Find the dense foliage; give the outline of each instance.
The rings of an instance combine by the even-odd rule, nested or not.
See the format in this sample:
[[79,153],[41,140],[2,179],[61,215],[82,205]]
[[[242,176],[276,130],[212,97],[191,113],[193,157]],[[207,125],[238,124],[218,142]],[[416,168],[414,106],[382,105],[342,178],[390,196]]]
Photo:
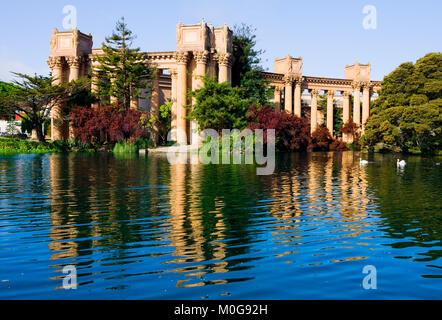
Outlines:
[[117,101],[116,104],[128,109],[130,108],[130,100],[138,98],[144,90],[152,88],[151,81],[156,72],[149,64],[147,54],[140,52],[140,48],[131,48],[133,41],[135,37],[129,29],[123,18],[117,22],[116,29],[110,37],[106,37],[105,41],[102,45],[103,54],[96,57],[99,64],[95,72],[94,78],[98,90],[97,94],[105,105],[110,103],[110,97],[116,97]]
[[147,137],[147,129],[141,125],[140,120],[143,115],[140,111],[129,109],[129,110],[116,106],[101,106],[95,109],[84,107],[75,108],[71,111],[72,123],[75,138],[83,142],[88,142],[94,145],[113,144],[124,141],[133,141],[138,138],[142,138]]
[[310,142],[310,127],[308,119],[298,117],[285,111],[277,111],[272,108],[264,106],[260,107],[254,105],[249,108],[247,115],[247,118],[249,122],[249,128],[253,130],[256,129],[275,129],[276,139],[276,146],[278,150],[293,151],[302,151],[306,150]]
[[398,68],[384,78],[379,97],[375,102],[372,109],[372,114],[365,128],[365,133],[361,139],[362,145],[371,148],[378,144],[382,144],[387,149],[415,153],[432,153],[442,149],[442,53],[431,53],[420,59],[414,64],[410,62],[401,64]]
[[333,139],[326,127],[321,126],[310,136],[310,123],[308,119],[298,117],[285,111],[276,111],[275,109],[264,106],[260,107],[254,105],[249,108],[247,115],[247,119],[249,122],[249,128],[253,130],[256,129],[275,129],[276,139],[276,146],[279,151],[304,151],[308,150],[315,151],[341,151],[348,150],[344,142],[338,139]]
[[18,73],[13,73],[18,77],[13,83],[13,90],[8,90],[0,92],[0,105],[7,109],[3,111],[12,114],[25,114],[27,120],[36,131],[39,141],[44,142],[45,138],[43,130],[43,124],[49,119],[51,111],[55,105],[69,103],[70,99],[78,92],[89,86],[89,81],[85,78],[60,85],[53,85],[51,76],[45,76],[37,75],[31,76]]
[[250,26],[243,24],[234,27],[233,36],[233,54],[232,77],[232,86],[239,88],[239,93],[242,98],[253,99],[258,105],[268,105],[272,92],[262,75],[263,69],[260,65],[261,61],[262,50],[256,49],[256,30]]
[[59,152],[63,150],[57,145],[53,143],[49,142],[41,142],[29,141],[16,138],[0,138],[0,153],[40,153]]
[[222,129],[242,129],[247,125],[246,116],[247,110],[253,101],[251,98],[243,98],[240,94],[238,88],[233,88],[227,83],[218,83],[217,80],[206,77],[203,79],[204,87],[190,93],[190,96],[195,98],[195,104],[189,107],[191,109],[188,115],[188,119],[196,121],[201,129],[206,129],[208,128],[216,130],[221,133]]

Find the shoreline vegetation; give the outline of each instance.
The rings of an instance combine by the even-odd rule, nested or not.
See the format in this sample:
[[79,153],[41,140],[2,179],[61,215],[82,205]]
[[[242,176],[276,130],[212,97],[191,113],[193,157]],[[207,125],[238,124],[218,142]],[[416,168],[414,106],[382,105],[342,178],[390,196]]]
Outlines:
[[[57,153],[86,153],[107,152],[117,154],[135,154],[142,150],[146,150],[150,148],[155,149],[157,148],[152,146],[151,142],[147,139],[139,139],[133,142],[120,142],[113,145],[109,145],[97,148],[89,144],[85,144],[75,140],[67,141],[45,141],[47,142],[32,141],[20,138],[16,138],[0,137],[0,155],[34,154]],[[442,157],[442,149],[432,154],[411,153],[397,152],[383,149],[367,150],[356,150],[347,145],[348,149],[346,150],[330,150],[327,152],[359,151],[363,153],[387,153],[413,155],[421,156],[438,157]],[[323,152],[323,150],[309,150],[305,152]],[[276,150],[277,153],[284,152],[284,150]],[[158,148],[163,148],[165,146],[158,146]],[[288,151],[291,152],[301,152],[299,151]]]

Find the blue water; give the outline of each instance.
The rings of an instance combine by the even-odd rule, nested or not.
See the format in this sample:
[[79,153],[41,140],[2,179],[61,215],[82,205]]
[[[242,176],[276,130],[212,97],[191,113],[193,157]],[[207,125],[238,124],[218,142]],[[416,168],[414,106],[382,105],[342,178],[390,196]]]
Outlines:
[[[367,166],[360,167],[358,152],[335,153],[282,154],[278,156],[275,173],[270,176],[257,176],[255,165],[170,165],[164,156],[140,156],[120,158],[108,154],[28,155],[0,156],[0,299],[411,299],[442,299],[442,168],[431,158],[409,157],[403,170],[396,168],[394,155],[371,155]],[[64,266],[76,266],[78,288],[74,290],[63,289]],[[361,272],[367,264],[376,267],[376,289],[364,290],[363,281],[368,274]]]

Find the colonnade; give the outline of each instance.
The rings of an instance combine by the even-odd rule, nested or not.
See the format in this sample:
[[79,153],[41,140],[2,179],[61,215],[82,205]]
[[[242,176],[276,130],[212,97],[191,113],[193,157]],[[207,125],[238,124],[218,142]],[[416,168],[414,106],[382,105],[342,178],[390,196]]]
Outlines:
[[[187,94],[189,90],[196,90],[203,87],[203,78],[208,72],[208,67],[212,60],[217,64],[217,77],[219,82],[231,82],[231,69],[232,59],[230,53],[218,54],[212,56],[207,50],[202,51],[179,51],[175,52],[176,68],[168,69],[171,75],[172,87],[171,93],[173,105],[172,110],[172,139],[181,145],[187,145],[188,141],[188,134],[190,134],[192,144],[200,144],[197,123],[192,121],[190,123],[186,120],[187,112],[186,106],[188,105]],[[189,71],[189,65],[194,58],[196,64],[195,71],[191,73]],[[191,80],[188,76],[188,73],[192,75]]]
[[[281,109],[282,92],[284,95],[284,108],[288,113],[292,113],[298,117],[302,116],[301,108],[302,104],[302,93],[306,88],[311,96],[311,101],[310,105],[311,111],[311,130],[312,134],[318,127],[318,119],[317,115],[318,109],[318,96],[322,90],[327,98],[327,116],[326,123],[329,130],[333,135],[334,117],[333,119],[334,103],[334,99],[337,92],[341,94],[343,102],[343,122],[347,123],[350,119],[363,129],[370,115],[370,103],[373,85],[370,81],[364,82],[354,81],[340,87],[335,86],[330,89],[325,80],[323,86],[316,84],[312,84],[302,78],[293,78],[287,76],[283,78],[285,84],[281,85],[275,85],[274,96],[275,109]],[[350,108],[350,97],[353,96],[353,111],[351,115]],[[361,91],[362,93],[362,118],[361,115]]]
[[[51,70],[53,84],[58,85],[63,84],[61,83],[77,80],[82,77],[87,75],[89,70],[90,60],[87,56],[50,56],[48,62],[48,64]],[[52,108],[51,129],[52,140],[60,140],[65,139],[68,137],[72,137],[72,128],[69,127],[68,122],[64,119],[63,110],[66,104],[58,103]]]

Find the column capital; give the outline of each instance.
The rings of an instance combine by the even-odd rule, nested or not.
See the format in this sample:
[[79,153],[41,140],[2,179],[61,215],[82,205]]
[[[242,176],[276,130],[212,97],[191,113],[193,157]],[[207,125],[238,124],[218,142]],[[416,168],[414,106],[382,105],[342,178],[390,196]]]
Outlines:
[[284,87],[276,86],[275,86],[274,90],[277,92],[281,92],[283,88]]
[[69,67],[74,68],[79,68],[81,64],[83,61],[82,57],[77,56],[73,56],[71,57],[66,57],[66,61],[69,66]]
[[230,66],[230,65],[232,61],[232,54],[230,53],[225,53],[221,54],[217,54],[216,57],[218,61],[219,64],[222,65],[226,66]]
[[193,54],[195,58],[197,64],[206,64],[208,60],[209,52],[206,50],[202,51],[194,51]]
[[177,64],[187,64],[189,57],[189,53],[186,51],[178,51],[175,53],[175,57]]
[[290,84],[291,86],[294,81],[295,80],[293,75],[285,75],[283,78],[283,80],[285,84],[286,85]]
[[320,92],[322,90],[318,89],[311,89],[310,91],[312,95],[317,96]]
[[327,96],[335,97],[334,96],[336,92],[337,91],[331,90],[327,90]]
[[49,57],[49,61],[48,59],[47,63],[51,69],[60,68],[62,68],[64,64],[64,60],[63,57],[59,56],[57,57]]
[[352,88],[356,90],[360,90],[362,85],[363,84],[359,81],[353,81],[352,84]]
[[303,78],[304,77],[300,76],[295,78],[296,84],[296,86],[302,86]]
[[342,91],[342,93],[341,93],[343,97],[349,98],[347,97],[351,96],[351,92],[349,91]]
[[371,89],[373,86],[371,82],[369,81],[363,81],[362,83],[361,81],[361,86],[363,89],[367,89],[371,90]]

